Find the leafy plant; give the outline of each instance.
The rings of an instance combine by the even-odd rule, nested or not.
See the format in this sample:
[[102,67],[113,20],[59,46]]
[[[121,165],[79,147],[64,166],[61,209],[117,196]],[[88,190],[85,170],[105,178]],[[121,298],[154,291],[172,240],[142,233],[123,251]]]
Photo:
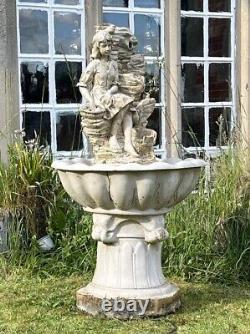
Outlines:
[[36,142],[29,146],[19,142],[9,146],[9,162],[8,166],[0,165],[0,207],[2,212],[21,221],[22,220],[30,235],[40,237],[46,234],[47,230],[47,222],[49,213],[49,209],[53,204],[55,196],[60,190],[56,181],[57,176],[55,172],[51,167],[52,160],[50,154],[45,150],[40,148]]

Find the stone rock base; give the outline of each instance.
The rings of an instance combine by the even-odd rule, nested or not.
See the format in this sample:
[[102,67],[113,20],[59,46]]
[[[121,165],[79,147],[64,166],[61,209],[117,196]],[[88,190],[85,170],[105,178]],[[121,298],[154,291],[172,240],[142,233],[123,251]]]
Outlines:
[[106,289],[96,286],[91,282],[89,285],[78,290],[76,295],[77,303],[77,307],[79,310],[95,316],[104,316],[112,318],[116,318],[125,320],[127,319],[149,317],[156,317],[165,315],[171,313],[173,313],[181,306],[179,289],[173,284],[166,283],[160,287],[149,289]]

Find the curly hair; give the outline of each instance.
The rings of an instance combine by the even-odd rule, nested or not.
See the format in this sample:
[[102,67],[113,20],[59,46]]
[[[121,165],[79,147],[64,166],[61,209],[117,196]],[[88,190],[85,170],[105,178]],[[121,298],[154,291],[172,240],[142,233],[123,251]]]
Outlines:
[[100,50],[99,51],[99,46],[101,42],[108,42],[112,43],[112,36],[108,31],[104,30],[100,30],[95,34],[93,38],[92,47],[91,58],[93,59],[97,59],[101,57]]

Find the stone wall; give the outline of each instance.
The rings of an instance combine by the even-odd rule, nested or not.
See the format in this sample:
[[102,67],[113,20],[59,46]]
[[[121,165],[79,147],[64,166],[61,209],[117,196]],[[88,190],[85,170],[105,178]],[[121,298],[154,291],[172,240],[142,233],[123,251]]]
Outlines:
[[20,125],[19,121],[18,98],[18,73],[17,50],[16,25],[16,5],[15,0],[0,0],[0,160],[7,161],[7,143],[10,142],[12,136],[15,129],[19,129]]
[[238,2],[237,6],[236,27],[236,103],[237,119],[239,123],[241,139],[244,148],[250,153],[250,5],[249,0],[242,0]]

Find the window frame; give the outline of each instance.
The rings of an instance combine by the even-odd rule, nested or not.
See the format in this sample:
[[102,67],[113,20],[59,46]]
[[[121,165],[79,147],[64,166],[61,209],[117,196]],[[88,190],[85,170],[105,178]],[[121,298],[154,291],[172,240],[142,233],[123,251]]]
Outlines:
[[[208,6],[208,0],[203,0],[203,11],[187,11],[181,10],[180,14],[181,18],[184,17],[203,18],[203,57],[197,57],[181,56],[181,68],[185,64],[200,64],[204,65],[204,102],[181,102],[181,109],[186,108],[204,107],[204,122],[205,126],[204,143],[204,147],[194,147],[196,146],[184,147],[185,151],[192,153],[199,151],[205,152],[209,155],[213,156],[217,156],[222,148],[223,151],[229,147],[227,146],[222,146],[218,147],[209,145],[209,109],[216,108],[231,108],[231,116],[230,131],[232,131],[234,127],[236,118],[236,87],[235,83],[236,75],[236,39],[235,35],[236,31],[236,0],[231,0],[231,12],[210,12]],[[231,102],[209,102],[209,65],[213,63],[231,64]],[[209,18],[229,18],[231,21],[230,39],[231,47],[231,57],[209,57]]]
[[[83,148],[78,151],[57,151],[56,130],[56,122],[57,114],[66,115],[78,115],[79,113],[80,103],[58,104],[56,101],[56,92],[55,69],[56,62],[59,61],[65,62],[65,60],[72,62],[80,62],[83,71],[86,66],[86,52],[85,29],[85,0],[79,0],[79,5],[74,5],[54,4],[54,0],[47,0],[47,3],[41,3],[21,2],[18,0],[16,1],[17,19],[17,35],[18,57],[18,69],[19,91],[20,128],[22,129],[23,123],[23,112],[27,111],[40,112],[50,112],[51,140],[51,144],[50,146],[53,156],[60,157],[88,155],[88,143],[86,138],[82,133],[83,141]],[[21,53],[20,47],[19,10],[23,9],[40,10],[48,12],[48,54],[26,53]],[[75,13],[81,16],[81,53],[78,55],[60,55],[55,53],[54,32],[54,12],[60,12]],[[43,62],[48,64],[49,72],[48,78],[49,90],[49,103],[23,103],[22,99],[21,78],[20,68],[22,62]]]

